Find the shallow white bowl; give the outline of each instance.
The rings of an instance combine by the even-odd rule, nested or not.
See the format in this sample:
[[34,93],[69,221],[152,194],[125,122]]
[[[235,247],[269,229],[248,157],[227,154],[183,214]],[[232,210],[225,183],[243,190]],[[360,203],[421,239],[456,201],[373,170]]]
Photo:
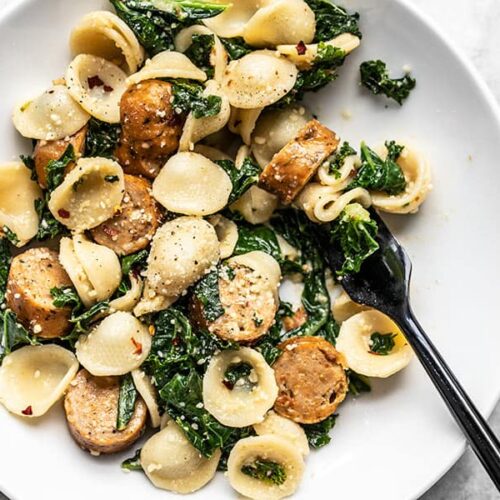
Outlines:
[[[419,215],[389,218],[390,223],[415,263],[412,301],[417,315],[485,416],[491,412],[500,394],[500,339],[498,322],[500,241],[497,198],[500,181],[500,166],[496,148],[500,142],[500,117],[495,102],[483,83],[432,25],[401,0],[353,1],[346,1],[348,9],[358,9],[362,16],[363,45],[343,67],[338,82],[309,100],[314,113],[353,145],[363,139],[374,145],[386,139],[406,139],[425,151],[433,167],[435,188]],[[408,370],[386,381],[374,381],[372,393],[343,404],[331,445],[309,456],[304,481],[295,498],[401,500],[418,496],[445,472],[460,455],[465,442],[417,361]],[[0,490],[18,500],[113,498],[124,500],[140,498],[163,499],[170,495],[153,487],[141,473],[124,474],[118,466],[123,456],[93,458],[76,447],[68,434],[60,406],[39,422],[27,423],[0,411]],[[30,149],[27,141],[21,141],[11,125],[9,116],[14,103],[45,89],[53,79],[62,75],[69,58],[67,39],[72,26],[83,13],[108,5],[104,0],[4,0],[0,16],[0,160],[9,160]],[[406,64],[413,66],[418,88],[402,108],[372,96],[358,86],[358,66],[364,59],[383,58],[396,73]],[[195,496],[206,499],[235,498],[227,482],[221,475]],[[345,111],[353,114],[349,121],[342,117]]]

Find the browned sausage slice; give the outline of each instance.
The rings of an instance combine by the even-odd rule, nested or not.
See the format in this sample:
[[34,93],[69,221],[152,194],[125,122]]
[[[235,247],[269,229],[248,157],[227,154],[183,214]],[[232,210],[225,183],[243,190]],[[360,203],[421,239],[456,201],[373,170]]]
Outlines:
[[148,246],[160,224],[160,208],[150,193],[151,186],[148,180],[138,177],[125,174],[125,193],[120,210],[114,217],[91,230],[92,236],[96,242],[109,248],[119,255],[128,255],[143,249]]
[[296,137],[275,154],[271,161],[262,172],[259,179],[259,186],[267,191],[277,195],[283,204],[290,204],[310,180],[324,161],[336,151],[340,140],[336,134],[316,120],[311,120],[301,129]]
[[274,294],[265,280],[255,271],[243,265],[231,264],[232,274],[221,272],[219,276],[219,291],[220,301],[224,309],[224,313],[211,323],[206,320],[203,311],[203,304],[194,296],[191,305],[191,317],[197,325],[226,340],[241,342],[252,342],[266,334],[274,322],[277,306]]
[[[37,141],[34,152],[35,169],[40,186],[45,189],[47,188],[47,175],[46,168],[49,162],[53,160],[58,160],[65,152],[69,144],[73,145],[76,158],[80,157],[84,152],[86,135],[87,131],[87,126],[85,126],[73,135],[64,139],[53,141],[45,141],[41,140]],[[65,174],[72,170],[75,164],[73,161],[65,168]]]
[[119,393],[119,377],[95,377],[82,368],[70,385],[64,401],[67,422],[72,436],[81,447],[95,453],[110,454],[126,449],[139,438],[145,426],[147,414],[147,409],[143,399],[137,399],[134,413],[127,427],[121,431],[116,430]]
[[50,289],[57,287],[71,286],[72,282],[59,261],[58,253],[47,248],[32,248],[14,257],[9,271],[6,295],[7,306],[16,314],[20,322],[30,329],[34,334],[43,338],[53,338],[63,336],[68,330],[70,326],[69,320],[71,312],[70,308],[58,308],[54,306]]
[[123,94],[120,105],[122,132],[119,145],[115,153],[125,172],[130,174],[143,175],[149,178],[154,178],[169,157],[177,151],[185,117],[175,111],[172,105],[172,87],[170,83],[159,80],[146,80],[132,86]]
[[325,339],[318,337],[295,337],[279,345],[282,353],[274,365],[275,376],[279,389],[279,393],[274,408],[277,413],[298,423],[309,424],[320,422],[334,413],[337,407],[345,398],[348,388],[347,378],[345,372],[346,364],[342,355]]

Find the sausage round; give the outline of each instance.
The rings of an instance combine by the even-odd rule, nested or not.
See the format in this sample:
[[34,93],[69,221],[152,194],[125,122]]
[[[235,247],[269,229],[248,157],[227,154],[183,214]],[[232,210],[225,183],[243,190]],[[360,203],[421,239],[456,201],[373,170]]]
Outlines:
[[72,282],[59,261],[58,253],[46,247],[29,249],[13,258],[9,273],[6,294],[7,305],[17,316],[20,322],[32,331],[35,335],[45,338],[62,337],[70,328],[69,320],[71,313],[70,308],[58,308],[54,306],[50,289],[57,287],[71,286]]
[[219,272],[219,294],[224,313],[214,321],[208,322],[204,315],[203,304],[194,296],[191,303],[191,316],[195,323],[223,339],[238,342],[252,342],[266,334],[274,322],[277,306],[274,294],[266,280],[255,271],[243,265],[234,264],[230,266],[231,272]]
[[149,178],[155,178],[167,159],[177,151],[185,119],[184,115],[177,113],[172,106],[172,84],[159,80],[146,80],[132,86],[126,91],[122,97],[120,105],[122,132],[119,145],[115,153],[125,172],[131,174],[143,175]]
[[[46,190],[47,187],[47,173],[46,168],[50,161],[57,160],[64,154],[69,144],[73,146],[76,159],[84,153],[87,130],[87,126],[85,126],[73,135],[64,139],[52,141],[45,141],[41,140],[37,141],[34,152],[35,169],[39,185]],[[65,170],[65,175],[75,167],[75,162],[70,162]]]
[[160,208],[150,193],[151,186],[148,180],[135,176],[125,175],[125,193],[120,210],[115,216],[91,230],[92,237],[96,242],[109,248],[119,255],[129,255],[145,248],[149,245],[160,224]]
[[143,400],[139,396],[136,402],[134,414],[126,428],[119,432],[116,427],[119,393],[119,377],[97,377],[93,376],[83,368],[78,373],[70,385],[64,400],[64,405],[67,421],[71,435],[81,447],[94,453],[110,454],[124,450],[133,444],[141,435],[146,423],[147,409]]
[[295,337],[284,342],[278,346],[283,352],[273,366],[277,383],[279,388],[279,392],[274,409],[277,413],[298,423],[309,424],[320,422],[334,413],[337,407],[345,398],[348,388],[348,381],[345,373],[346,363],[342,355],[327,341],[320,337]]

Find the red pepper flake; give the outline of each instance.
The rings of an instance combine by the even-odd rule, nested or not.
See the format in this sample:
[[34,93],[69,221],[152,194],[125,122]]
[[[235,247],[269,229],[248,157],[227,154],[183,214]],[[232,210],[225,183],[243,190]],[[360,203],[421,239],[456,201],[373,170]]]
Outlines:
[[118,229],[115,228],[111,226],[103,225],[102,228],[103,231],[108,237],[113,238],[113,237],[118,235],[119,233]]
[[304,42],[302,41],[300,41],[296,46],[296,48],[298,55],[304,55],[306,52],[307,48]]
[[27,407],[21,412],[23,415],[30,416],[33,414],[32,407],[31,405]]
[[104,85],[103,89],[104,89],[105,92],[112,92],[114,90],[113,87],[112,87],[108,85]]
[[98,75],[97,75],[87,78],[87,82],[89,87],[91,90],[96,87],[99,87],[104,86],[104,82],[102,81]]
[[62,218],[66,219],[70,218],[70,212],[64,209],[59,209],[58,211],[58,215]]
[[142,344],[136,341],[134,337],[131,337],[131,341],[135,348],[133,354],[138,355],[142,354]]

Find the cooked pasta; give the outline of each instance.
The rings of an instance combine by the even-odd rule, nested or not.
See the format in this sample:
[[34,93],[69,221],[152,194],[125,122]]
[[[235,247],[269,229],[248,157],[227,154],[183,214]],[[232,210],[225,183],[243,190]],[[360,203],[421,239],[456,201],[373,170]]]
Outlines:
[[337,322],[341,323],[345,321],[356,314],[368,310],[368,308],[353,301],[345,291],[342,291],[336,298],[333,303],[332,309],[332,313],[334,317]]
[[219,241],[220,251],[220,259],[226,259],[232,255],[237,243],[238,237],[238,229],[236,223],[221,215],[214,215],[207,220],[214,226]]
[[[405,368],[411,360],[413,352],[397,325],[389,318],[379,311],[373,310],[367,310],[354,315],[342,323],[336,345],[337,350],[345,356],[349,368],[362,375],[371,377],[386,378]],[[392,348],[381,354],[378,350],[374,350],[374,343],[379,335],[385,336],[390,335]]]
[[14,125],[20,134],[27,138],[51,141],[65,138],[74,134],[89,122],[90,116],[71,95],[67,88],[62,85],[54,85],[42,94],[15,107],[12,116]]
[[151,337],[146,326],[129,313],[123,312],[117,312],[105,318],[88,334],[80,336],[76,345],[76,355],[81,365],[94,376],[101,376],[124,375],[139,367],[148,356],[151,346]]
[[240,135],[244,143],[247,145],[251,145],[251,137],[258,119],[264,108],[248,109],[241,109],[232,107],[228,127],[231,132],[235,134]]
[[204,19],[203,23],[220,37],[230,38],[243,36],[245,28],[248,22],[257,11],[260,5],[260,0],[239,0],[233,3],[222,13],[212,18]]
[[225,160],[231,160],[231,156],[216,148],[203,144],[197,144],[194,148],[194,152],[202,155],[212,161]]
[[231,211],[239,213],[246,221],[252,224],[261,224],[268,221],[278,206],[278,200],[276,196],[256,186],[252,186],[248,191],[230,206]]
[[351,179],[352,175],[360,166],[360,158],[356,155],[351,155],[346,158],[338,171],[332,171],[329,163],[323,164],[318,170],[316,176],[319,183],[325,186],[329,186],[332,190],[341,191],[347,187]]
[[[262,422],[266,413],[273,405],[278,393],[278,389],[274,377],[274,373],[261,354],[254,350],[243,346],[238,351],[227,350],[216,355],[212,358],[203,379],[203,403],[208,412],[224,425],[231,427],[243,427],[257,423]],[[224,382],[226,372],[230,367],[243,363],[251,366],[250,374],[245,378],[240,378],[231,389]]]
[[157,398],[154,387],[149,376],[143,371],[139,369],[134,369],[131,373],[135,387],[145,402],[149,412],[152,427],[156,428],[160,427],[160,416],[158,404],[156,398]]
[[143,284],[142,280],[133,273],[129,273],[129,278],[131,285],[125,294],[121,296],[110,301],[109,308],[110,306],[110,312],[122,311],[127,312],[131,312],[140,300],[142,293],[143,288]]
[[22,417],[38,417],[44,415],[62,396],[78,370],[78,362],[74,354],[63,347],[51,344],[36,346],[25,346],[7,356],[0,367],[0,402],[11,412]]

